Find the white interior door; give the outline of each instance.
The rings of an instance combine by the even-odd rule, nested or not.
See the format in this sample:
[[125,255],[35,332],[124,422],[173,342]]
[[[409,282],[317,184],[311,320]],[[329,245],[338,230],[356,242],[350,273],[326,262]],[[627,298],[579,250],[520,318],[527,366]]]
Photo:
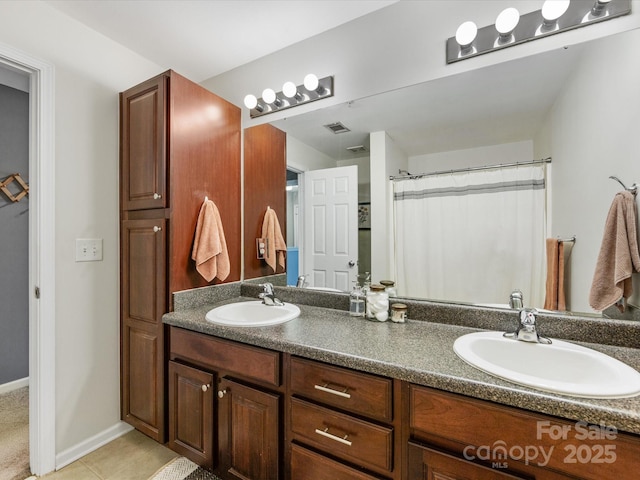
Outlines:
[[304,226],[303,249],[305,273],[309,274],[308,281],[310,286],[335,288],[341,290],[348,291],[357,277],[358,247],[358,231],[357,204],[358,196],[357,165],[304,172]]

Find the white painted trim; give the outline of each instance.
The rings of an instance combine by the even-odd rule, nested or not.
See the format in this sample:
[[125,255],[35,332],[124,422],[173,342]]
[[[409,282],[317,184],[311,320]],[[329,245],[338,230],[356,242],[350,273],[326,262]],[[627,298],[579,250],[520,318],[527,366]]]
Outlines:
[[[30,384],[29,407],[30,424],[29,428],[30,464],[32,472],[37,475],[43,475],[54,470],[55,466],[55,293],[55,162],[54,139],[54,66],[49,63],[4,44],[0,44],[0,63],[28,74],[30,78],[30,102],[29,217],[29,287],[31,291],[29,303],[29,370]],[[40,290],[40,298],[36,299],[33,292],[37,285]]]
[[16,390],[21,388],[29,386],[29,376],[21,379],[16,380],[0,385],[0,394],[8,393]]
[[60,453],[56,457],[56,471],[66,466],[92,452],[121,436],[133,430],[133,427],[124,422],[119,422],[103,431]]

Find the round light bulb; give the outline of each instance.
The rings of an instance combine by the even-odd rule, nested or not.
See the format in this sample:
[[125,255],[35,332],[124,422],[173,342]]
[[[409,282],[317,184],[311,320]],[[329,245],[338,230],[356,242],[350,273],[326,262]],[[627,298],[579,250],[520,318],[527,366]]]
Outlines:
[[475,23],[471,21],[468,21],[461,24],[458,28],[455,35],[456,41],[462,48],[468,47],[472,44],[476,37],[477,33],[477,27]]
[[313,74],[309,74],[305,76],[304,81],[303,83],[305,88],[310,91],[314,91],[318,88],[319,84],[319,81],[317,76]]
[[570,0],[546,0],[542,7],[542,16],[546,22],[554,22],[564,14],[567,10],[570,4]]
[[296,85],[292,82],[289,81],[283,84],[282,90],[283,94],[288,98],[294,98],[297,93],[297,89]]
[[245,96],[244,101],[244,105],[249,109],[254,109],[257,105],[257,99],[254,95],[250,94],[249,94]]
[[262,93],[262,98],[266,103],[270,104],[275,102],[276,98],[276,94],[274,90],[269,88],[266,88]]
[[515,8],[510,7],[504,10],[500,13],[496,19],[495,25],[496,29],[501,36],[509,36],[514,30],[518,24],[520,19],[519,11]]

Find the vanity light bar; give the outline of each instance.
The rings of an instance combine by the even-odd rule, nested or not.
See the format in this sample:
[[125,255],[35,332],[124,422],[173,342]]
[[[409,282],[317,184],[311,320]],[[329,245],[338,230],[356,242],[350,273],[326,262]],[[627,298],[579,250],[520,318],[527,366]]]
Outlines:
[[250,117],[254,118],[308,103],[325,98],[334,96],[334,80],[332,76],[327,76],[319,80],[314,74],[310,74],[305,77],[303,84],[297,86],[292,82],[286,82],[283,86],[282,91],[276,92],[271,89],[264,89],[261,99],[251,95],[245,96],[245,106],[249,109]]
[[[501,34],[495,24],[481,28],[474,32],[474,28],[467,27],[458,32],[458,41],[455,36],[448,38],[446,44],[446,60],[448,64],[540,38],[629,14],[631,10],[631,0],[621,0],[565,1],[554,0],[557,4],[561,4],[567,11],[557,13],[560,17],[547,19],[542,15],[550,16],[544,5],[542,9],[520,16],[519,21],[512,20],[516,24],[513,30],[508,36],[504,30]],[[474,22],[464,22],[461,28],[466,24],[470,24]],[[502,24],[503,18],[495,21]],[[549,0],[544,4],[549,5]]]

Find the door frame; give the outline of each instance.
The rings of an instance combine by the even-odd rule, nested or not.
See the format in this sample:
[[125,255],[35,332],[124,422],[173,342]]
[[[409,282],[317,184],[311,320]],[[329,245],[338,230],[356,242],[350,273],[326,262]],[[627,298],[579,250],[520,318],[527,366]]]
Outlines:
[[30,467],[33,474],[42,475],[55,470],[56,437],[55,426],[55,247],[55,162],[54,139],[54,65],[0,42],[0,64],[29,76],[29,224],[29,351],[29,435]]

